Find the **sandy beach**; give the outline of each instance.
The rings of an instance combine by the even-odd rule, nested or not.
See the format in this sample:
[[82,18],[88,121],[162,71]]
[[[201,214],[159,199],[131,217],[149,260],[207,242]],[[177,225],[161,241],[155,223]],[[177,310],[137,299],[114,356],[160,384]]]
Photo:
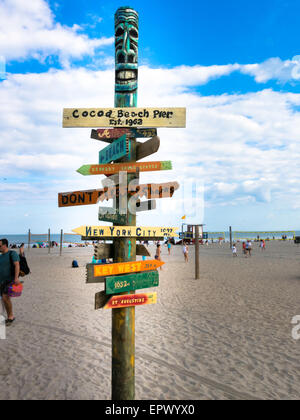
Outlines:
[[[160,273],[160,285],[157,289],[159,303],[136,308],[136,399],[146,400],[254,399],[300,399],[300,341],[292,338],[292,318],[300,313],[300,248],[291,241],[267,243],[267,248],[264,252],[253,242],[253,257],[245,259],[238,244],[238,258],[233,258],[228,244],[200,246],[200,280],[194,279],[194,247],[190,247],[190,261],[185,265],[181,246],[173,247],[170,257],[165,246],[162,250],[162,258],[166,263]],[[0,399],[92,399],[109,400],[111,396],[111,310],[94,311],[94,294],[104,289],[103,285],[85,285],[85,264],[92,261],[93,248],[64,249],[61,258],[58,250],[33,249],[26,253],[32,274],[25,278],[25,288],[23,296],[14,300],[16,323],[7,329],[7,340],[0,340]],[[79,269],[70,268],[73,258],[79,262]],[[150,251],[154,256],[155,247],[149,246]]]

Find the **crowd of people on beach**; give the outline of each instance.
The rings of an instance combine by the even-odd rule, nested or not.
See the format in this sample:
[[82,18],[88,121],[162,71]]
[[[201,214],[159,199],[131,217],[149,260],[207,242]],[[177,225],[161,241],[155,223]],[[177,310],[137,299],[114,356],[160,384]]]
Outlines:
[[[252,249],[252,244],[251,240],[248,239],[247,241],[243,241],[242,244],[242,249],[243,255],[247,258],[248,256],[251,257]],[[259,240],[259,246],[262,251],[265,251],[266,247],[266,242],[264,239],[260,239],[262,240]],[[237,257],[238,256],[237,249],[237,244],[235,243],[233,243],[232,248],[233,257]]]

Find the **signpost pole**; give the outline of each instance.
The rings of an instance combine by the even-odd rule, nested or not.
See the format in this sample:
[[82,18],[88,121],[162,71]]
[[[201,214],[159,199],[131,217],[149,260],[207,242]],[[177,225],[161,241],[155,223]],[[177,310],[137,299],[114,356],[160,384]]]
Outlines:
[[195,228],[195,279],[200,279],[200,270],[199,253],[199,225],[196,225]]
[[29,228],[28,235],[28,253],[30,249],[31,235],[30,229]]
[[48,230],[48,253],[50,254],[51,245],[50,228]]
[[230,225],[229,229],[230,239],[230,248],[231,250],[233,245],[232,238],[232,228]]
[[[116,11],[115,18],[115,48],[116,54],[115,107],[136,107],[137,103],[138,47],[138,15],[136,11],[127,7],[121,7]],[[135,307],[127,307],[125,308],[112,309],[112,400],[135,400]],[[114,262],[136,261],[136,238],[123,238],[114,240]],[[123,159],[128,162],[136,162],[136,139],[130,139],[131,144],[130,153]],[[136,216],[127,211],[127,226],[136,226]],[[127,175],[128,185],[135,177],[135,173]],[[116,199],[117,205],[119,207],[119,199]]]
[[61,229],[60,244],[60,256],[62,256],[62,252],[63,238],[63,229]]

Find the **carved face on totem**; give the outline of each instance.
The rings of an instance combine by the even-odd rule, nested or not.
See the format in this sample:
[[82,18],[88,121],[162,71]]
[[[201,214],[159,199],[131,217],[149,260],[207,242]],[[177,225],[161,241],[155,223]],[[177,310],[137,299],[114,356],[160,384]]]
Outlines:
[[115,14],[115,53],[116,63],[115,92],[133,92],[137,90],[138,72],[138,13],[134,10],[128,7],[120,7]]

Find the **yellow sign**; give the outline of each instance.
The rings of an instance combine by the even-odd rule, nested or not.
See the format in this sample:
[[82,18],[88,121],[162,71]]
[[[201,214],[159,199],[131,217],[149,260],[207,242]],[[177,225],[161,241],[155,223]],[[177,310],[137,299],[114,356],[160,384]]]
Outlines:
[[134,128],[147,127],[153,128],[160,127],[186,127],[186,108],[82,108],[65,108],[63,111],[63,128],[78,127],[130,127]]
[[164,264],[164,262],[156,260],[146,260],[144,261],[140,261],[128,262],[109,264],[99,264],[101,265],[95,264],[93,265],[94,271],[94,277],[113,276],[124,274],[140,272],[156,270]]
[[165,227],[148,227],[126,226],[82,226],[71,230],[79,235],[86,237],[115,237],[113,238],[120,237],[144,237],[142,238],[149,237],[179,237],[175,232],[179,228]]

